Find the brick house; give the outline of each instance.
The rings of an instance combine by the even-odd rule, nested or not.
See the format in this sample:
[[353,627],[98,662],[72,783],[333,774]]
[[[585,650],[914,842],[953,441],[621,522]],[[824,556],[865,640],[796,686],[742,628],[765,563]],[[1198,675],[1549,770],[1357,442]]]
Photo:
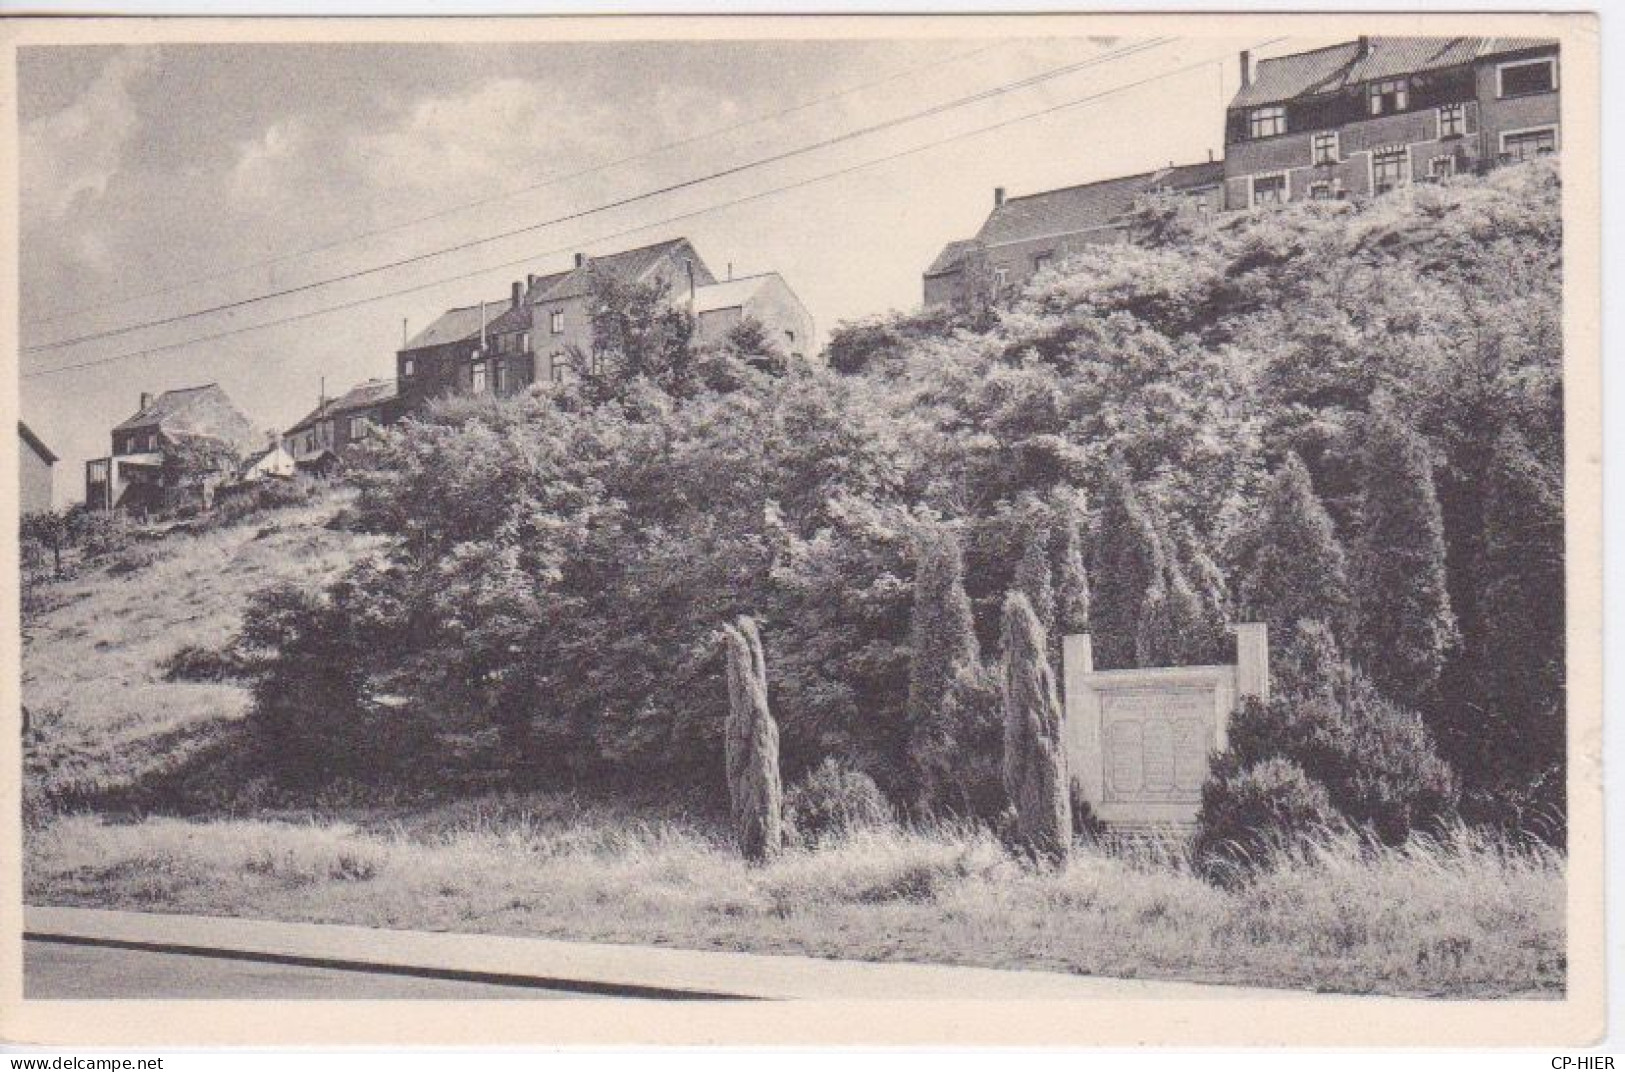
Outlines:
[[120,509],[140,513],[169,509],[195,501],[207,506],[217,485],[231,479],[241,455],[250,449],[255,436],[252,424],[217,383],[168,391],[155,398],[143,392],[137,412],[111,429],[111,456],[86,461],[86,504],[100,510]]
[[357,385],[336,398],[321,400],[316,408],[284,432],[283,443],[298,469],[317,472],[327,471],[352,447],[378,428],[386,427],[398,421],[405,411],[395,379],[375,378]]
[[19,515],[25,515],[52,510],[54,465],[58,458],[26,424],[19,419]]
[[1043,268],[1059,262],[1087,245],[1125,240],[1128,214],[1141,199],[1158,194],[1179,194],[1182,208],[1205,216],[1221,211],[1224,165],[1210,160],[1007,199],[1004,188],[994,189],[994,208],[974,237],[948,243],[923,274],[924,303],[928,306],[968,303],[979,290],[992,295],[1021,286]]
[[1227,108],[1224,169],[1225,203],[1230,211],[1295,200],[1364,196],[1559,150],[1559,46],[1552,40],[1472,37],[1362,37],[1355,41],[1254,63],[1246,52],[1241,54],[1241,86]]

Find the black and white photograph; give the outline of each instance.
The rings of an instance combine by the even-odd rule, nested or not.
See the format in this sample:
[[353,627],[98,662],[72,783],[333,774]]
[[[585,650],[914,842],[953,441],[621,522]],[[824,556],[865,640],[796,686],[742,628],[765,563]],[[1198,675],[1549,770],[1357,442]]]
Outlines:
[[[672,1041],[685,1017],[807,1007],[802,1029],[930,1041],[930,1008],[998,1002],[1078,1003],[1022,1040],[1111,1038],[1270,1043],[1323,1022],[1343,1038],[1517,1042],[1519,1030],[1585,1045],[1602,1029],[1597,53],[1594,16],[868,17],[12,22],[17,518],[16,748],[20,991],[0,1014],[10,1040],[224,1039],[187,1009],[200,999],[330,1025],[350,1001],[423,1043],[433,1002],[482,1002],[441,1021],[456,1039],[489,1014],[547,1040]],[[835,1002],[915,1003],[920,1020],[814,1014]],[[1158,1026],[1159,1001],[1213,1015]]]

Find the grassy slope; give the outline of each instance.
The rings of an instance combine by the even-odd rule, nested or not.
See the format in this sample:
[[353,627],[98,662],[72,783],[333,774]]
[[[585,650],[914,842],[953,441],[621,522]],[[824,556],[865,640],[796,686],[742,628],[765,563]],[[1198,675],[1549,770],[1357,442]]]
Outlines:
[[312,505],[277,511],[199,535],[172,535],[154,544],[158,560],[129,573],[113,573],[105,566],[91,566],[79,575],[46,586],[42,594],[50,608],[25,620],[21,689],[33,723],[25,762],[30,791],[61,801],[83,801],[133,783],[180,762],[247,711],[248,691],[237,682],[164,681],[162,662],[184,645],[218,648],[234,635],[249,592],[278,580],[319,581],[377,543],[376,539],[322,527],[344,501],[333,495]]

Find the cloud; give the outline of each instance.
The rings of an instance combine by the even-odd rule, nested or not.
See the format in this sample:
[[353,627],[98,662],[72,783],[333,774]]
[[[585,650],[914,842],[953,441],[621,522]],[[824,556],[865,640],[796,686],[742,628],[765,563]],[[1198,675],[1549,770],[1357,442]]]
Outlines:
[[60,111],[25,124],[21,132],[22,205],[25,216],[33,220],[61,220],[83,200],[105,197],[111,181],[120,169],[125,147],[140,129],[141,116],[133,95],[134,82],[155,64],[152,54],[141,52],[124,52],[111,58],[77,101]]
[[308,124],[297,116],[273,122],[260,136],[242,141],[237,145],[237,155],[227,177],[227,189],[239,201],[264,203],[275,201],[292,189],[298,189],[315,178],[316,141]]

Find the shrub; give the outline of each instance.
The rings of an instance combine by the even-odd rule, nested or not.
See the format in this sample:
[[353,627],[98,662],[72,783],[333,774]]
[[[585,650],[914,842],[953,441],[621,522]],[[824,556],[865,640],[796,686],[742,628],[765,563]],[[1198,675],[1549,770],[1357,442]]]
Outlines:
[[107,573],[114,575],[123,575],[135,572],[150,566],[164,557],[158,549],[149,545],[134,545],[123,548],[112,555],[112,560],[107,567]]
[[1250,697],[1231,718],[1227,753],[1221,756],[1210,781],[1221,780],[1273,758],[1288,760],[1323,787],[1334,809],[1349,822],[1367,827],[1384,843],[1400,844],[1415,830],[1437,826],[1453,817],[1459,793],[1454,774],[1441,758],[1420,716],[1387,700],[1363,677],[1354,673],[1344,687],[1303,695],[1279,695],[1266,704]]
[[895,818],[891,808],[871,776],[827,757],[819,766],[786,792],[784,802],[785,824],[789,838],[810,849],[823,841],[841,838],[856,830],[890,825]]
[[96,558],[116,553],[131,545],[131,537],[128,522],[121,514],[89,510],[84,510],[76,515],[73,523],[78,541],[85,557]]
[[219,648],[208,648],[187,643],[161,662],[164,679],[168,681],[224,681],[244,674],[242,661],[235,647],[231,645]]
[[1277,849],[1298,847],[1339,827],[1341,820],[1324,787],[1288,758],[1272,757],[1250,765],[1222,764],[1204,786],[1193,855],[1204,875],[1229,884],[1258,867]]
[[203,528],[218,528],[234,524],[269,511],[307,504],[316,495],[315,483],[305,478],[289,479],[265,479],[218,497],[203,521]]

